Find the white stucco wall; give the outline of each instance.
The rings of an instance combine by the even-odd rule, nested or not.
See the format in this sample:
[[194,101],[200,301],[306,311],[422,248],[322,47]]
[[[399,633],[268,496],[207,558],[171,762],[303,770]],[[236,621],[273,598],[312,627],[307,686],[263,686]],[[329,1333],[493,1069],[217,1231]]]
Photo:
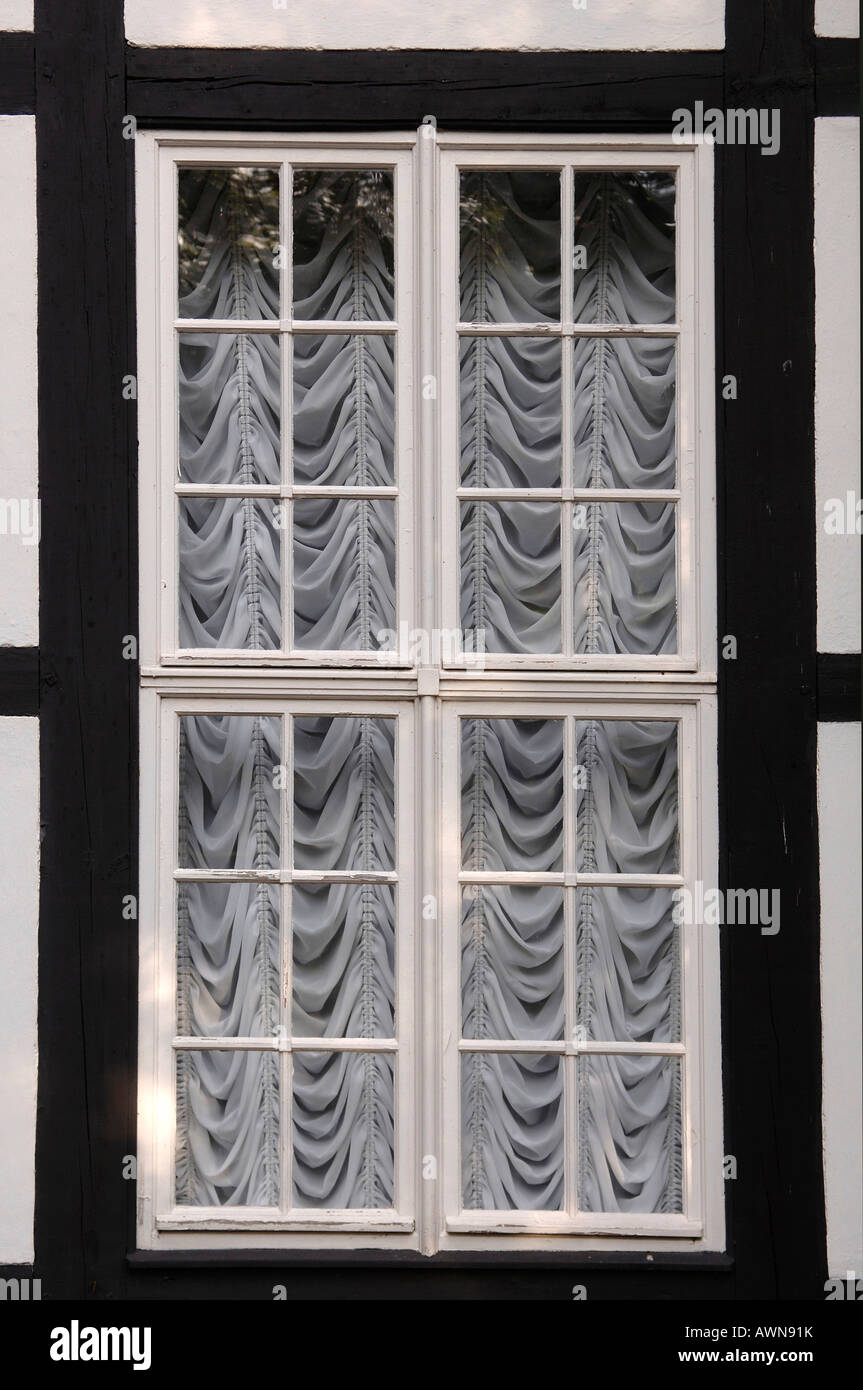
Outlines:
[[26,717],[4,717],[0,719],[0,879],[0,1053],[0,1116],[0,1264],[32,1263],[33,1256],[34,1181],[37,1059],[37,968],[39,813],[38,719]]
[[[38,640],[38,562],[36,497],[38,473],[37,440],[36,261],[36,178],[35,117],[28,115],[1,115],[0,120],[0,185],[3,195],[0,210],[0,360],[4,366],[0,375],[0,546],[0,645],[35,645]],[[21,518],[29,523],[24,534]]]
[[815,427],[816,443],[818,650],[826,652],[859,652],[861,643],[860,584],[861,538],[852,532],[827,534],[825,503],[842,498],[847,513],[847,493],[853,493],[852,505],[861,498],[860,462],[859,121],[855,118],[817,118],[815,142],[816,383]]
[[815,9],[815,31],[818,35],[832,37],[859,37],[859,11],[858,0],[816,0]]
[[7,31],[33,31],[33,0],[0,0],[0,32]]
[[821,975],[823,1047],[823,1128],[829,1273],[843,1279],[851,1269],[863,1278],[863,1162],[861,1158],[861,1105],[863,1032],[861,1026],[861,727],[859,723],[820,724],[818,734],[818,784],[821,896]]
[[254,47],[347,49],[405,48],[566,50],[715,49],[724,46],[724,0],[582,0],[506,0],[359,0],[351,5],[339,0],[169,0],[125,0],[127,38],[134,44],[206,47]]

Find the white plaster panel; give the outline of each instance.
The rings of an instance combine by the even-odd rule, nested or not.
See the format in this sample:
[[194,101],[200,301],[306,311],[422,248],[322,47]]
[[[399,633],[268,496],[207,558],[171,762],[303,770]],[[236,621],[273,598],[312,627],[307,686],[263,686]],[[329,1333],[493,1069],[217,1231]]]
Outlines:
[[815,9],[815,33],[827,37],[859,37],[859,11],[858,0],[816,0]]
[[471,0],[435,0],[365,0],[347,5],[341,0],[171,0],[125,0],[126,36],[132,44],[173,46],[351,49],[419,48],[517,50],[719,49],[724,46],[724,0],[583,0]]
[[33,1241],[37,1055],[37,937],[38,933],[39,791],[38,719],[26,717],[1,717],[0,722],[0,880],[0,1016],[0,1116],[0,1264],[32,1263]]
[[0,0],[0,32],[19,31],[32,31],[34,22],[33,17],[34,9],[33,0]]
[[[815,121],[816,399],[815,403],[817,527],[818,649],[827,652],[860,651],[861,635],[860,600],[861,538],[855,532],[857,504],[861,496],[860,467],[859,122],[856,118],[830,117]],[[827,505],[838,500],[843,503],[842,532],[833,534],[840,513]]]
[[35,645],[38,641],[37,379],[36,186],[35,117],[28,115],[0,115],[0,185],[3,195],[0,211],[0,474],[0,645]]
[[861,1146],[863,1075],[861,1071],[861,915],[861,727],[859,723],[831,723],[818,725],[818,784],[821,902],[821,975],[823,1058],[823,1138],[829,1274],[844,1279],[849,1270],[863,1277],[863,1166]]

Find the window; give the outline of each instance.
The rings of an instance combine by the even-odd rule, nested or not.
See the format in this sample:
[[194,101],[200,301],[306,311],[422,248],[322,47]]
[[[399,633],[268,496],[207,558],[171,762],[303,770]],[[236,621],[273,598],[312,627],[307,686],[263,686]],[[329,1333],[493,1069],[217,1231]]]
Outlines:
[[441,134],[428,122],[417,132],[360,137],[138,136],[141,531],[141,886],[139,1244],[152,1248],[631,1249],[723,1248],[717,930],[677,922],[675,891],[715,880],[717,856],[712,413],[712,151],[656,138],[500,137]]

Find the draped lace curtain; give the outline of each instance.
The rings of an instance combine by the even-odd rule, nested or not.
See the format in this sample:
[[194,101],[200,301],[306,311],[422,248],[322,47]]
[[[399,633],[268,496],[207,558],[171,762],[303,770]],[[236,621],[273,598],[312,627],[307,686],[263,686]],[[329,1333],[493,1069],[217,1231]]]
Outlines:
[[[396,480],[394,335],[351,330],[351,323],[394,319],[392,180],[380,172],[296,171],[294,193],[293,318],[344,322],[345,332],[294,333],[288,371],[280,332],[278,177],[271,170],[184,170],[180,186],[180,317],[238,321],[235,333],[196,326],[178,335],[180,479],[203,492],[179,499],[180,641],[185,648],[372,652],[396,621],[395,502],[376,493]],[[492,653],[670,654],[677,650],[675,503],[650,494],[676,487],[674,337],[581,333],[564,354],[559,335],[464,334],[459,365],[461,485],[490,493],[461,502],[461,625]],[[507,1051],[463,1052],[461,1079],[462,1199],[468,1209],[562,1210],[572,1180],[582,1211],[669,1212],[682,1210],[680,1059],[644,1053],[580,1055],[571,1097],[560,1052],[518,1051],[517,1042],[561,1043],[565,1029],[594,1042],[662,1043],[680,1040],[679,947],[667,888],[525,884],[466,885],[461,920],[462,1037],[514,1045]],[[290,1097],[274,1051],[178,1050],[176,1201],[193,1206],[278,1206],[284,1147],[291,1149],[293,1206],[378,1209],[393,1204],[396,1141],[393,1058],[384,1051],[327,1051],[326,1038],[392,1038],[395,1012],[396,896],[389,884],[297,883],[284,901],[274,883],[180,882],[177,907],[178,1033],[185,1037],[262,1039],[279,1032],[282,940],[291,941],[293,1035],[322,1040],[321,1050],[294,1053]],[[392,719],[356,718],[244,716],[199,714],[181,721],[178,864],[193,869],[393,869],[397,830]],[[461,721],[462,869],[478,873],[561,873],[571,833],[579,872],[661,875],[678,871],[677,740],[673,721],[574,720],[576,787],[564,787],[564,719],[475,718]],[[495,171],[462,176],[461,320],[483,324],[667,325],[675,320],[674,179],[661,174],[576,173],[570,305],[561,305],[560,182],[557,174]],[[243,491],[289,478],[304,486],[352,486],[356,496],[295,499],[286,531],[271,500]],[[596,495],[573,504],[562,497],[563,424],[569,429],[570,486]],[[565,962],[566,913],[575,913],[576,960]],[[566,1115],[574,1099],[578,1124],[574,1175]],[[283,380],[292,392],[290,440],[284,444]],[[287,737],[293,750],[292,785],[279,783]],[[291,798],[292,844],[282,844],[283,797]],[[506,493],[539,486],[560,494],[538,501]],[[574,971],[575,1020],[566,1018],[567,969]],[[203,496],[212,485],[231,485],[234,496]],[[632,491],[632,499],[602,500],[607,489]]]

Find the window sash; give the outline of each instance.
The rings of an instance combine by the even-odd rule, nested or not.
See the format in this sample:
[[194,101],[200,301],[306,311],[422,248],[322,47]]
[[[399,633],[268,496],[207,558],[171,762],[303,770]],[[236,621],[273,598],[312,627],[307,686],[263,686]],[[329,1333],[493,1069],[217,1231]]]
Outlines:
[[[443,1100],[442,1133],[445,1139],[443,1225],[446,1234],[490,1233],[529,1234],[543,1228],[563,1234],[654,1234],[659,1231],[703,1239],[709,1228],[704,1194],[715,1194],[716,1184],[711,1165],[721,1166],[713,1150],[717,1138],[709,1106],[719,1078],[706,1075],[703,1039],[712,1037],[716,1021],[710,1017],[709,983],[716,945],[704,929],[680,927],[681,1041],[657,1044],[580,1040],[575,1029],[575,919],[573,895],[579,885],[688,887],[715,877],[715,849],[701,808],[711,805],[716,792],[712,766],[706,753],[715,734],[715,703],[703,696],[686,703],[679,700],[635,700],[629,695],[613,701],[577,698],[539,703],[534,699],[447,701],[443,714],[441,741],[443,824],[461,825],[460,720],[473,717],[558,718],[565,722],[563,776],[566,855],[573,856],[573,818],[574,722],[589,719],[678,721],[678,822],[680,874],[580,874],[572,856],[561,873],[480,873],[460,870],[460,848],[441,863],[441,938],[440,977],[443,982],[441,1019]],[[591,1055],[669,1056],[681,1058],[683,1099],[681,1120],[684,1174],[683,1213],[664,1215],[583,1212],[578,1209],[574,1178],[577,1126],[575,1059]],[[462,1206],[460,1148],[461,1130],[459,1065],[463,1053],[483,1052],[556,1054],[563,1058],[564,1086],[566,1210],[562,1212],[467,1210]],[[461,1036],[461,893],[464,883],[559,883],[564,893],[565,1038],[559,1040],[486,1042]]]
[[[416,894],[414,860],[416,785],[412,751],[414,712],[413,703],[364,699],[349,701],[259,698],[179,698],[146,690],[142,695],[142,729],[150,744],[152,772],[144,788],[142,823],[147,805],[158,827],[158,848],[142,834],[142,901],[158,930],[142,934],[141,996],[154,1016],[149,1030],[142,1032],[142,1076],[153,1075],[152,1110],[140,1109],[139,1120],[144,1143],[143,1168],[151,1174],[152,1219],[157,1230],[257,1229],[262,1230],[381,1230],[410,1233],[415,1228],[413,1128],[403,1117],[409,1114],[417,1083],[413,1020],[416,1008],[416,967],[414,951],[413,906]],[[286,723],[293,715],[386,716],[396,720],[395,775],[397,838],[395,872],[382,874],[278,870],[183,870],[177,868],[179,733],[181,717],[200,714],[271,715]],[[272,1053],[280,1058],[280,1118],[281,1196],[278,1208],[183,1206],[174,1201],[176,1128],[174,1063],[179,1050]],[[292,1033],[292,967],[289,894],[291,884],[373,880],[395,884],[396,1026],[393,1038],[301,1037]],[[297,1053],[387,1053],[396,1061],[394,1203],[392,1208],[308,1208],[291,1205],[292,1100],[290,1059]],[[277,1036],[222,1037],[182,1036],[177,1033],[177,884],[181,882],[265,882],[279,885],[281,900],[280,925],[280,1028]],[[293,794],[289,744],[283,727],[286,787],[281,794],[281,862],[290,854],[286,809]]]
[[[292,500],[316,493],[288,482],[291,380],[290,352],[282,351],[283,482],[276,488],[209,488],[180,483],[177,472],[177,385],[175,337],[194,328],[236,333],[241,320],[183,320],[176,315],[176,167],[240,164],[281,168],[284,205],[289,166],[392,168],[396,185],[396,311],[392,324],[314,323],[289,317],[243,324],[243,332],[270,332],[288,342],[294,333],[386,331],[396,339],[397,487],[363,490],[364,496],[397,497],[397,628],[460,628],[457,508],[471,493],[458,485],[458,343],[461,332],[560,337],[566,354],[579,337],[662,336],[677,340],[677,487],[663,492],[573,489],[568,390],[563,390],[563,478],[559,498],[565,523],[577,502],[669,501],[677,511],[676,567],[678,651],[667,655],[595,655],[572,652],[570,526],[565,524],[561,557],[562,651],[556,654],[485,654],[488,669],[715,671],[715,646],[711,639],[715,601],[713,448],[712,239],[712,151],[709,145],[685,145],[651,137],[544,137],[382,136],[359,142],[356,137],[260,137],[251,145],[234,136],[170,138],[143,133],[138,143],[138,201],[154,208],[155,225],[141,242],[140,282],[161,285],[155,313],[147,295],[141,297],[139,344],[142,455],[160,459],[155,494],[142,493],[142,550],[159,558],[161,578],[157,611],[142,611],[141,651],[144,667],[207,666],[375,667],[375,652],[180,648],[178,638],[178,554],[175,510],[178,496],[256,496],[286,505],[288,527],[281,531],[283,632],[293,614],[289,591]],[[563,170],[562,237],[572,236],[571,171],[653,169],[674,171],[677,179],[677,321],[666,325],[578,325],[564,317],[559,323],[458,325],[458,172],[461,166]],[[283,308],[290,307],[290,220],[282,209],[282,246],[288,247],[281,273]],[[433,377],[439,399],[422,401],[421,386]],[[563,295],[569,293],[571,266],[562,257]],[[543,501],[545,490],[524,489],[521,496]],[[357,495],[334,488],[320,490],[321,497]],[[437,496],[437,521],[432,523],[426,503]],[[397,652],[388,665],[412,666],[410,660]],[[446,663],[456,669],[472,663],[458,655]],[[438,268],[428,264],[435,244],[441,249]],[[417,569],[417,538],[424,537],[421,570]],[[502,493],[488,490],[489,502]]]
[[[396,611],[413,611],[413,570],[410,561],[414,482],[413,401],[414,397],[412,336],[414,315],[413,260],[413,157],[402,139],[361,146],[350,140],[321,145],[312,140],[295,143],[284,139],[226,150],[221,142],[158,142],[156,165],[150,172],[157,184],[156,253],[160,289],[155,322],[142,317],[141,348],[153,356],[159,409],[153,440],[160,462],[160,478],[153,527],[162,578],[156,632],[147,634],[151,659],[161,666],[208,664],[257,667],[265,664],[305,666],[375,664],[374,651],[309,651],[293,647],[293,501],[308,497],[387,498],[394,500],[396,515]],[[181,318],[177,308],[177,169],[187,167],[234,167],[239,163],[274,169],[280,173],[281,318],[269,320]],[[392,172],[394,184],[395,307],[393,321],[349,320],[310,320],[293,317],[291,175],[294,168],[365,168],[370,165]],[[387,333],[395,344],[395,487],[366,487],[295,485],[292,480],[293,338],[312,334],[352,337],[363,333]],[[281,481],[278,486],[189,484],[180,481],[179,454],[178,342],[181,335],[197,331],[209,333],[260,333],[278,336],[281,343]],[[268,499],[284,508],[284,524],[280,531],[280,579],[281,645],[274,649],[191,648],[181,646],[179,635],[179,555],[177,510],[183,497],[246,497]]]

